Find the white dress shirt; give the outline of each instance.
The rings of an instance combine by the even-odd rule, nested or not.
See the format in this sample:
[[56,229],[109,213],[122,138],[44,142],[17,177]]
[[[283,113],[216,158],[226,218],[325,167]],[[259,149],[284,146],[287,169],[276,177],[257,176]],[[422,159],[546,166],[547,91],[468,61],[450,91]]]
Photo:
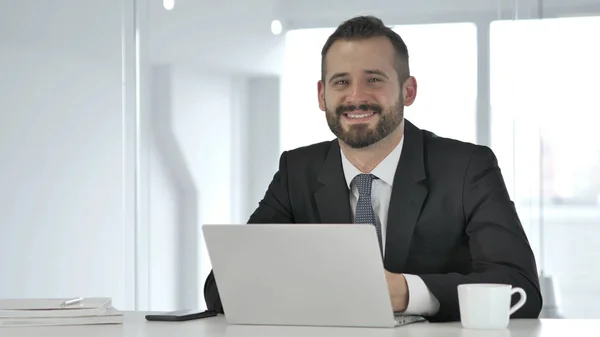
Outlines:
[[[385,253],[386,232],[388,212],[394,178],[401,154],[404,141],[404,136],[397,147],[370,172],[378,178],[373,180],[371,192],[372,196],[372,204],[374,211],[376,220],[381,226],[381,230],[383,249]],[[423,281],[419,276],[408,274],[403,274],[408,285],[409,297],[408,305],[405,314],[414,315],[434,315],[439,310],[439,302],[429,290]],[[350,202],[353,216],[355,215],[356,205],[359,197],[357,186],[352,183],[354,178],[358,175],[363,173],[356,168],[345,156],[341,149],[342,164],[346,181],[350,190]]]

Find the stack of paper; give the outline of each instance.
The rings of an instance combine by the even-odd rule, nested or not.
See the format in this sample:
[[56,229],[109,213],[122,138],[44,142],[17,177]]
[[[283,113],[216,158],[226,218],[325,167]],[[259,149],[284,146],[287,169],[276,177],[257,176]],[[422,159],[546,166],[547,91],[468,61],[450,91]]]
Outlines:
[[77,299],[0,299],[0,327],[5,326],[41,326],[64,325],[105,324],[121,324],[123,321],[123,314],[111,306],[112,302],[110,298],[79,298]]

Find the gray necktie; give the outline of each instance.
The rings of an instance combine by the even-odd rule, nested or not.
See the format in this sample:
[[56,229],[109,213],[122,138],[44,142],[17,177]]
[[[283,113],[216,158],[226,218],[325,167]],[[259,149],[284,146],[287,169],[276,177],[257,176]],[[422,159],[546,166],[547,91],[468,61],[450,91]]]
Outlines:
[[380,250],[382,253],[382,238],[380,225],[377,221],[374,212],[372,204],[371,188],[373,180],[378,178],[371,174],[358,174],[353,180],[357,187],[359,195],[358,201],[356,207],[354,223],[361,224],[371,224],[375,226]]

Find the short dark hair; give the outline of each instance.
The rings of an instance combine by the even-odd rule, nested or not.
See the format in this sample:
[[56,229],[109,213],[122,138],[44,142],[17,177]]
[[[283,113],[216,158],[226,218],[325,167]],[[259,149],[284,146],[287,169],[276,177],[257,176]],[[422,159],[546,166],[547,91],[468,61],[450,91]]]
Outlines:
[[329,36],[322,50],[321,73],[322,80],[325,81],[325,57],[331,46],[338,40],[358,40],[384,36],[388,38],[394,47],[396,55],[396,62],[395,67],[398,75],[399,81],[403,81],[410,76],[408,48],[400,36],[390,28],[384,25],[382,20],[373,16],[358,16],[345,21],[339,25],[333,34]]

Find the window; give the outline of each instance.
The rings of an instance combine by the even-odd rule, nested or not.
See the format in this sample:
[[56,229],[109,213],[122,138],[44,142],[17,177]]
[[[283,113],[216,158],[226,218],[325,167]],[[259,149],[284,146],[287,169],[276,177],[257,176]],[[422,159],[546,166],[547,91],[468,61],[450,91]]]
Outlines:
[[324,113],[318,107],[317,83],[320,78],[321,50],[329,35],[333,33],[334,29],[306,29],[304,30],[293,30],[286,33],[285,40],[285,50],[281,83],[281,105],[280,128],[280,139],[282,150],[286,150],[326,140],[330,140],[335,137],[329,129]]
[[502,163],[511,163],[514,178],[511,182],[513,197],[525,226],[533,229],[530,238],[537,253],[538,267],[544,274],[554,276],[558,282],[558,293],[561,299],[561,310],[565,316],[578,318],[597,317],[600,313],[597,303],[600,298],[600,268],[594,267],[600,256],[597,243],[600,232],[600,143],[596,134],[599,122],[600,100],[598,96],[600,89],[600,46],[597,42],[597,34],[600,30],[600,17],[492,22],[490,29],[491,59],[492,144]]
[[[455,23],[449,24],[415,25],[397,26],[393,29],[403,38],[408,46],[412,73],[417,78],[418,88],[417,100],[412,106],[405,109],[405,117],[419,127],[427,129],[441,136],[474,142],[476,133],[476,124],[475,120],[477,87],[477,42],[475,25],[470,23]],[[295,30],[287,33],[284,66],[282,75],[281,120],[281,141],[282,151],[335,138],[329,129],[324,113],[318,108],[317,83],[320,77],[321,50],[327,38],[335,29],[317,29]]]

